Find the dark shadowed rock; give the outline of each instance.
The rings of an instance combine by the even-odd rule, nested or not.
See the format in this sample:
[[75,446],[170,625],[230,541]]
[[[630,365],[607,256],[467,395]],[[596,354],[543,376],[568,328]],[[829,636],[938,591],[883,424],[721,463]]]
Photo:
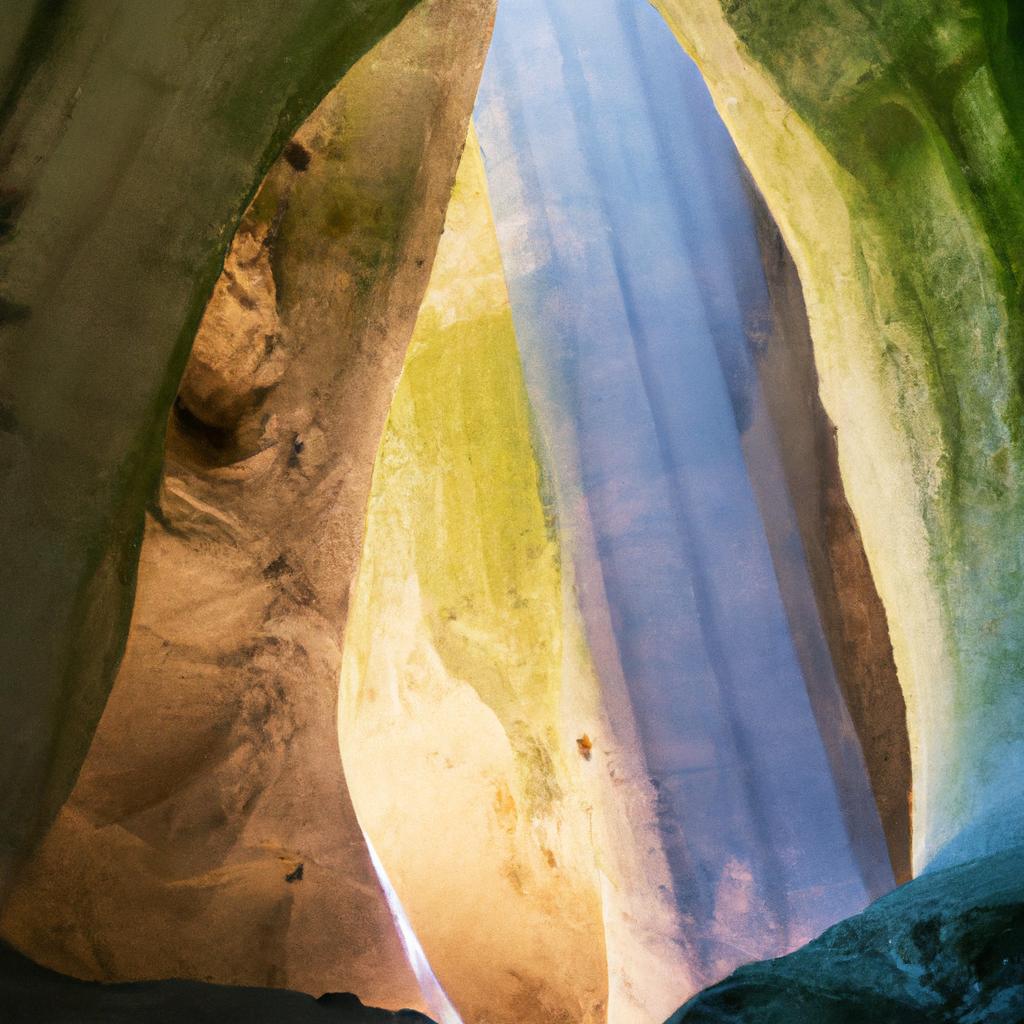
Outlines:
[[180,980],[151,981],[114,985],[83,981],[42,968],[0,940],[0,1004],[4,1021],[74,1024],[129,1022],[136,1024],[178,1024],[182,1022],[209,1022],[219,1024],[408,1024],[431,1024],[430,1019],[414,1010],[391,1011],[366,1006],[352,993],[329,993],[319,998],[288,990],[225,986]]
[[720,984],[697,995],[672,1016],[666,1024],[842,1024],[864,1021],[873,1024],[926,1024],[943,1021],[977,1024],[1016,1024],[1024,1019],[1024,847],[1012,851],[923,875],[825,932],[820,938],[787,957],[742,967]]

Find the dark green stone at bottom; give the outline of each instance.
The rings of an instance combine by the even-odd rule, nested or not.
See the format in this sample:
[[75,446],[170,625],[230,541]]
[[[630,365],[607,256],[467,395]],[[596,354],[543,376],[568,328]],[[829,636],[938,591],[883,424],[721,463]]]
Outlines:
[[722,982],[698,994],[673,1015],[665,1024],[840,1024],[863,1021],[872,1024],[929,1024],[940,1021],[961,1024],[1015,1024],[1024,1020],[1024,847],[921,876],[872,904],[867,910],[832,927],[817,939],[788,956],[742,967]]

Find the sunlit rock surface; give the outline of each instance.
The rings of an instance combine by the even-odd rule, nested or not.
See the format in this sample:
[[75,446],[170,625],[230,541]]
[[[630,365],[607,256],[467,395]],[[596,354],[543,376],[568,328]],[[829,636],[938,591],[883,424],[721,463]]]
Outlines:
[[863,913],[837,925],[803,949],[782,959],[741,968],[724,982],[700,994],[671,1017],[667,1024],[844,1024],[855,1021],[876,1024],[938,1024],[949,1021],[970,1024],[1017,1024],[1024,1016],[1024,849],[1017,849],[924,875],[874,904]]
[[243,221],[203,324],[168,426],[166,465],[159,500],[150,505],[130,641],[77,787],[21,877],[0,925],[6,939],[40,963],[82,978],[110,981],[175,977],[250,985],[285,986],[313,993],[350,990],[374,1005],[423,1007],[349,802],[337,742],[335,711],[348,592],[359,554],[374,457],[436,249],[488,40],[493,3],[422,3],[351,70],[283,152]]
[[[621,664],[651,779],[657,788],[659,825],[695,971],[705,982],[721,977],[739,963],[793,949],[892,886],[892,874],[858,745],[829,660],[785,487],[759,509],[743,457],[774,459],[769,472],[782,475],[746,342],[770,309],[755,233],[732,146],[695,69],[657,15],[645,3],[608,0],[583,8],[567,3],[524,2],[500,8],[474,117],[481,141],[518,341],[553,480],[560,523],[577,574],[583,616],[603,686],[613,684]],[[772,558],[786,561],[817,635],[802,638],[818,652],[801,665]],[[775,516],[780,547],[770,550],[760,515]]]
[[13,869],[41,837],[71,790],[104,705],[128,632],[146,504],[157,492],[166,419],[200,318],[240,216],[281,147],[348,68],[410,9],[412,0],[245,0],[169,0],[85,0],[75,4],[4,0],[0,29],[0,681],[3,691],[0,755],[0,900],[5,898]]
[[1022,556],[1022,359],[1021,282],[1024,271],[1024,85],[1024,22],[1019,4],[958,2],[876,5],[830,0],[783,6],[751,0],[723,5],[714,0],[657,0],[660,7],[706,75],[713,95],[793,254],[805,290],[824,407],[836,427],[843,478],[888,618],[896,664],[907,701],[913,762],[914,868],[952,862],[1021,841],[1024,830],[1019,784],[1024,767]]
[[600,694],[556,529],[551,491],[540,465],[479,151],[471,134],[464,154],[432,276],[378,454],[359,576],[346,635],[339,713],[339,737],[353,802],[439,979],[466,1022],[659,1021],[676,995],[697,988],[656,823],[653,792],[645,776],[627,701]]

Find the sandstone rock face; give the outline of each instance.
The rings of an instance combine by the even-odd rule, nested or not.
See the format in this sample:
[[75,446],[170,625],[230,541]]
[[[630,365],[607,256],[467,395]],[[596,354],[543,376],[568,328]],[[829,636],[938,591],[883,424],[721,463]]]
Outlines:
[[72,4],[11,0],[5,4],[0,55],[0,623],[0,674],[5,708],[0,756],[0,899],[5,898],[15,867],[39,840],[72,789],[110,689],[128,632],[146,503],[157,493],[167,416],[194,336],[229,242],[253,192],[286,141],[353,62],[401,19],[412,0],[299,0],[295,3],[177,0],[156,8],[146,0],[93,0]]
[[1024,146],[1020,68],[1024,46],[1020,16],[1013,4],[942,3],[889,6],[825,0],[778,9],[774,4],[660,1],[658,6],[707,77],[715,102],[787,240],[804,287],[824,408],[837,429],[841,472],[885,610],[908,714],[913,772],[913,866],[953,861],[1018,841],[1024,834],[1024,816],[1017,792],[1022,763],[1020,530],[1024,515],[1021,463],[1021,303]]
[[3,935],[40,963],[79,977],[112,981],[173,976],[236,984],[287,986],[314,993],[349,990],[376,1006],[419,1006],[421,1000],[349,803],[337,742],[335,707],[349,589],[358,560],[374,455],[432,263],[488,40],[493,2],[422,3],[347,74],[285,150],[244,218],[201,328],[169,422],[164,482],[148,517],[130,642],[77,787],[21,879],[2,920]]
[[466,1022],[658,1021],[674,998],[697,987],[656,819],[655,803],[628,704],[601,692],[577,606],[571,568],[562,549],[521,368],[479,148],[472,134],[464,154],[432,276],[378,454],[361,565],[346,636],[339,709],[339,737],[353,802],[439,979]]

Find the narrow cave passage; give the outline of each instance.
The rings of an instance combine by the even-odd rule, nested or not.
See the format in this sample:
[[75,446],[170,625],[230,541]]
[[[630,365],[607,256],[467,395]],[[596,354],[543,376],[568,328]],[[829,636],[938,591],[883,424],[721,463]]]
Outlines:
[[[883,616],[875,650],[851,656],[844,646],[869,628],[849,617],[874,592],[838,477],[830,425],[820,408],[806,322],[768,213],[744,183],[742,167],[697,70],[647,4],[609,1],[582,13],[557,2],[500,6],[483,80],[466,149],[435,269],[378,456],[360,577],[347,634],[339,723],[352,797],[439,976],[467,1020],[556,1017],[576,1004],[601,1012],[600,975],[606,975],[608,1020],[653,1020],[675,1000],[753,958],[783,954],[892,888],[894,865],[908,862],[906,722],[885,706],[854,719],[846,703],[872,671],[899,697]],[[858,552],[861,575],[846,606],[834,591]],[[894,726],[890,748],[871,748],[872,730],[883,717]],[[896,810],[881,822],[876,799],[890,790]],[[478,936],[472,957],[458,950],[466,933]],[[906,775],[883,766],[894,749]],[[575,797],[588,809],[582,824],[571,807]],[[849,550],[837,558],[836,523]],[[594,961],[601,929],[606,966]]]
[[[583,16],[568,3],[503,4],[454,192],[450,187],[487,40],[487,4],[423,4],[349,73],[284,151],[243,220],[197,339],[172,413],[162,491],[149,510],[133,629],[116,684],[79,783],[4,914],[2,933],[36,958],[71,974],[108,981],[172,976],[318,992],[345,988],[380,1006],[419,1006],[443,1021],[656,1024],[692,993],[745,961],[787,951],[893,884],[869,777],[832,663],[844,609],[828,632],[815,570],[832,571],[828,540],[804,552],[823,480],[797,495],[777,410],[814,394],[814,372],[773,378],[784,396],[764,396],[758,374],[779,335],[778,302],[765,283],[770,217],[760,250],[735,155],[699,78],[658,16],[638,0],[601,0]],[[428,287],[427,278],[449,193],[447,220]],[[334,733],[335,683],[340,673],[339,752]]]

